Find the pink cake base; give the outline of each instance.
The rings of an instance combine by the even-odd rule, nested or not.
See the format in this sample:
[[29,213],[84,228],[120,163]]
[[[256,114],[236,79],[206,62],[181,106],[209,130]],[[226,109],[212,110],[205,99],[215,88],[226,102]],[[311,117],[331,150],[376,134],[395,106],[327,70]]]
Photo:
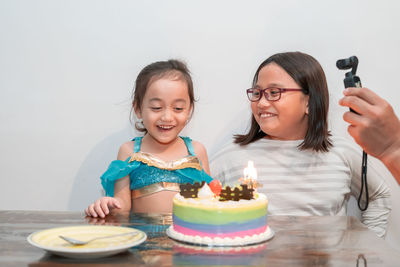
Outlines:
[[207,237],[214,238],[218,237],[223,238],[227,237],[232,238],[239,237],[252,236],[257,234],[261,234],[266,231],[267,227],[268,226],[262,226],[262,227],[250,230],[234,232],[235,233],[218,234],[206,233],[198,231],[193,230],[191,229],[176,225],[174,225],[173,228],[176,232],[181,233],[184,235],[193,236]]

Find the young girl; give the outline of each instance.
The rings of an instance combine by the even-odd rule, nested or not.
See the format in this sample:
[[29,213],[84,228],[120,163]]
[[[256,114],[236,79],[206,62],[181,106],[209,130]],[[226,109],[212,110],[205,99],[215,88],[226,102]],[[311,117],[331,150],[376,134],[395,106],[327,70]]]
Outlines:
[[89,206],[85,211],[86,215],[96,217],[105,217],[112,209],[117,208],[124,212],[131,209],[135,212],[172,212],[172,198],[179,190],[179,184],[205,181],[209,183],[212,179],[208,174],[209,170],[207,153],[203,145],[188,138],[178,136],[190,119],[194,108],[194,96],[192,79],[186,65],[176,60],[170,60],[153,63],[147,66],[140,72],[136,80],[132,104],[133,110],[140,121],[134,124],[137,130],[144,132],[144,136],[135,138],[131,141],[123,144],[120,148],[117,159],[111,163],[108,170],[100,177],[107,196],[99,199]]
[[[218,152],[210,163],[213,176],[226,184],[236,184],[249,160],[252,160],[258,173],[258,182],[263,185],[258,191],[267,194],[269,201],[269,215],[346,215],[346,204],[351,195],[358,197],[360,191],[362,152],[357,146],[347,142],[344,138],[330,137],[327,120],[329,97],[325,75],[319,63],[311,56],[298,52],[290,52],[273,55],[261,64],[255,74],[252,87],[246,91],[252,110],[251,126],[247,134],[236,135],[234,143]],[[368,162],[369,208],[361,214],[363,223],[373,230],[380,236],[384,236],[390,211],[390,195],[389,190],[372,162]]]

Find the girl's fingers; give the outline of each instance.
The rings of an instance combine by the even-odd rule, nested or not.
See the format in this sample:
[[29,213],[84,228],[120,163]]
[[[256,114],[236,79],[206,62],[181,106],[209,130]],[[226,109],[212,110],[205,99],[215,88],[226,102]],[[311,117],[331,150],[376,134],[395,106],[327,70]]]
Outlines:
[[113,207],[116,208],[120,209],[121,208],[120,201],[119,203],[118,199],[113,198],[110,204],[112,204]]
[[[109,214],[109,210],[108,206],[111,201],[110,201],[107,199],[102,199],[102,201],[100,201],[100,207],[103,212],[104,215],[108,215]],[[102,215],[101,217],[103,218]]]
[[102,198],[97,200],[92,204],[88,206],[85,210],[85,215],[95,217],[99,217],[103,218],[110,213],[110,208],[121,208],[120,202],[117,199],[109,197],[104,197]]
[[94,205],[94,210],[97,214],[99,217],[104,218],[105,216],[105,215],[102,209],[101,204],[101,200],[97,200]]
[[94,209],[94,204],[91,204],[88,208],[89,217],[90,216],[95,217],[99,217],[98,216]]

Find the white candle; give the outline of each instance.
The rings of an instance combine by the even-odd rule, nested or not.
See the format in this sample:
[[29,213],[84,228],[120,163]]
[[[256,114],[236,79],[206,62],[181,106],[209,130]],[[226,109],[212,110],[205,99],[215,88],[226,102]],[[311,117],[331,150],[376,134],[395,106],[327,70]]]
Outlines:
[[246,169],[245,167],[243,172],[244,174],[244,180],[247,181],[249,180],[255,182],[257,179],[257,172],[255,168],[254,167],[254,162],[252,161],[248,161],[248,165]]

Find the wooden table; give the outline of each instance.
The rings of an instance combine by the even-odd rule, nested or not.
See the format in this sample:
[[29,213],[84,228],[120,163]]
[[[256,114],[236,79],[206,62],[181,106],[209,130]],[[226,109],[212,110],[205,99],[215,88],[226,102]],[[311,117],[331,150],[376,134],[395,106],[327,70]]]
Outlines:
[[[0,211],[0,266],[141,266],[280,266],[400,266],[400,252],[393,249],[364,226],[355,217],[311,217],[281,216],[269,217],[269,225],[275,232],[274,238],[265,243],[254,246],[233,249],[190,246],[174,241],[167,237],[165,233],[166,228],[171,224],[171,215],[154,214],[148,215],[131,213],[110,215],[105,219],[85,218],[84,214],[79,212],[21,211]],[[128,226],[147,232],[148,239],[140,245],[132,248],[126,252],[110,257],[92,260],[81,260],[64,258],[47,253],[42,250],[32,246],[26,241],[27,236],[34,231],[55,227],[88,224],[108,224]]]

